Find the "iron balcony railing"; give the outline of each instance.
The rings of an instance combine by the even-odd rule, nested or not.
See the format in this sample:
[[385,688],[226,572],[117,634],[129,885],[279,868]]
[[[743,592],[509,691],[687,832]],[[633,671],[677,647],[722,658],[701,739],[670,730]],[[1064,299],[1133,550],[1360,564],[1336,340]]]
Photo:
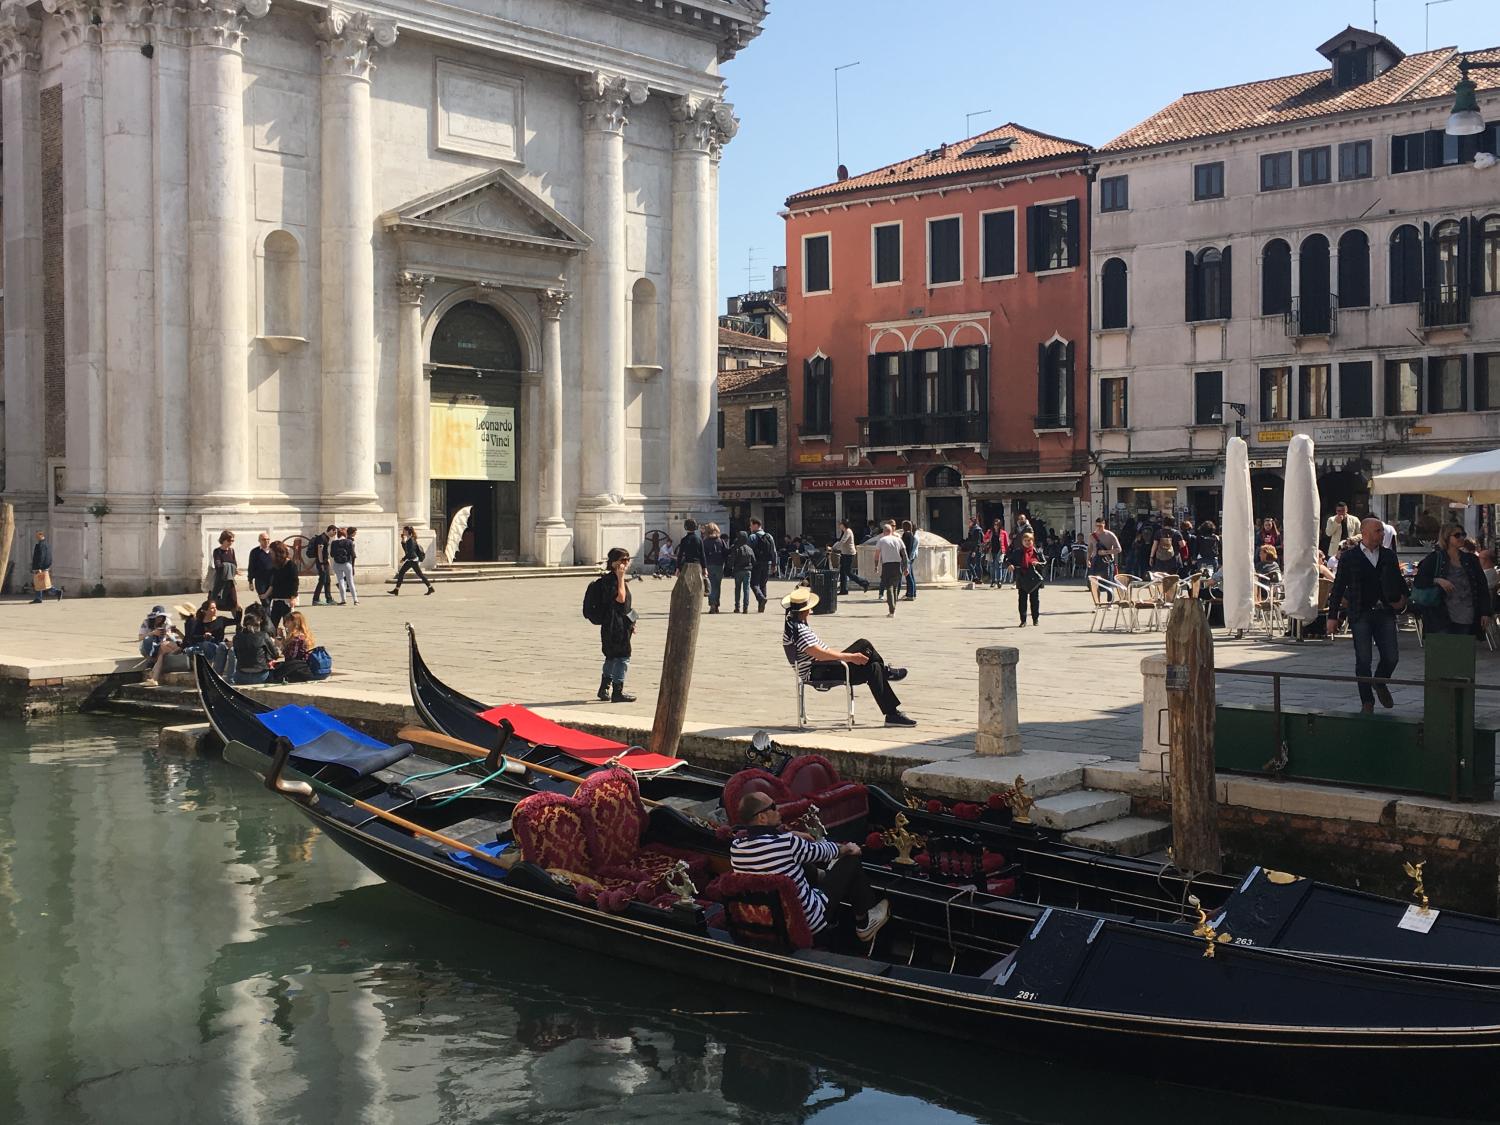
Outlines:
[[1419,312],[1421,327],[1426,328],[1466,325],[1470,323],[1469,295],[1465,287],[1457,285],[1441,285],[1429,290],[1424,290]]
[[857,419],[861,432],[861,444],[865,447],[925,447],[982,443],[988,440],[987,412],[981,411],[862,417]]
[[1320,296],[1314,300],[1301,295],[1293,300],[1290,308],[1284,315],[1284,333],[1290,337],[1321,336],[1333,336],[1337,330],[1337,299],[1331,294],[1326,297]]

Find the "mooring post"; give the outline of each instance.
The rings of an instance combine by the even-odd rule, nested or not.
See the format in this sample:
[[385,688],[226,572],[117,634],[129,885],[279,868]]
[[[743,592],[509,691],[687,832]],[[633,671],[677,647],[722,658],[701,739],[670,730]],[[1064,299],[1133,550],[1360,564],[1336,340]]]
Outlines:
[[0,591],[5,591],[14,534],[14,507],[9,501],[0,501]]
[[680,741],[690,687],[705,584],[703,569],[697,562],[689,562],[681,567],[672,591],[657,705],[648,749],[654,753],[676,758]]
[[1173,851],[1175,865],[1183,870],[1218,872],[1221,868],[1215,785],[1214,727],[1216,707],[1213,644],[1207,617],[1193,599],[1178,599],[1171,612],[1166,633],[1167,688],[1172,795]]

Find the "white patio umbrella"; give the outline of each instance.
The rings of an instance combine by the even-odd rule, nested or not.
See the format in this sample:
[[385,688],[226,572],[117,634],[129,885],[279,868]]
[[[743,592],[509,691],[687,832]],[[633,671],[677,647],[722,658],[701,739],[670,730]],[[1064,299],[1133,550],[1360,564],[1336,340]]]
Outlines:
[[1500,449],[1465,456],[1440,459],[1425,464],[1374,476],[1371,491],[1374,495],[1406,494],[1428,494],[1467,504],[1500,504]]
[[1226,629],[1244,631],[1250,627],[1253,610],[1253,542],[1254,534],[1247,444],[1241,437],[1233,437],[1227,442],[1223,513],[1222,541],[1223,546],[1222,591]]
[[1319,493],[1317,488],[1313,440],[1305,434],[1297,434],[1289,443],[1286,462],[1283,519],[1283,607],[1288,617],[1306,624],[1315,620],[1318,614],[1318,574],[1316,564],[1318,535]]

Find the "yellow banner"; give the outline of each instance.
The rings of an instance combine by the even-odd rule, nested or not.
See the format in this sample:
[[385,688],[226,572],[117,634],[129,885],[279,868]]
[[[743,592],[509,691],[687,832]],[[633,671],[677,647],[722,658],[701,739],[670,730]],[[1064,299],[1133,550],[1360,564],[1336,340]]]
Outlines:
[[430,408],[430,474],[432,479],[514,481],[516,438],[514,407],[477,404],[433,404]]

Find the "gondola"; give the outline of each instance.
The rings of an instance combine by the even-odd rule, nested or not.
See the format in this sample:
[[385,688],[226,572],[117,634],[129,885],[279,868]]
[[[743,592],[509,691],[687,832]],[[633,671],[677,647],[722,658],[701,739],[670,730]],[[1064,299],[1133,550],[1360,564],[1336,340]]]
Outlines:
[[[833,928],[833,948],[754,941],[748,923],[766,913],[738,884],[715,896],[727,865],[711,832],[699,837],[701,882],[656,901],[589,899],[583,893],[592,873],[544,872],[521,847],[519,859],[502,869],[499,856],[518,846],[513,830],[539,802],[584,800],[536,794],[517,806],[497,791],[465,795],[440,807],[411,794],[401,780],[438,765],[406,748],[386,748],[387,759],[313,764],[320,788],[286,764],[309,762],[302,747],[280,738],[270,754],[237,741],[226,746],[226,759],[260,775],[331,839],[375,874],[442,907],[523,933],[539,948],[562,944],[727,987],[760,993],[916,1032],[954,1036],[990,1049],[1088,1060],[1099,1067],[1263,1097],[1445,1116],[1490,1115],[1494,1103],[1489,1075],[1500,1061],[1500,990],[1326,963],[1217,941],[1207,929],[1196,936],[1114,919],[994,900],[938,898],[928,883],[881,871],[872,874],[892,902],[892,918],[869,946],[850,946],[842,923]],[[640,847],[692,845],[692,829],[675,810],[637,808]],[[630,773],[610,771],[614,795],[637,802]],[[483,848],[490,861],[476,863],[470,848]],[[771,934],[791,934],[790,915]]]

